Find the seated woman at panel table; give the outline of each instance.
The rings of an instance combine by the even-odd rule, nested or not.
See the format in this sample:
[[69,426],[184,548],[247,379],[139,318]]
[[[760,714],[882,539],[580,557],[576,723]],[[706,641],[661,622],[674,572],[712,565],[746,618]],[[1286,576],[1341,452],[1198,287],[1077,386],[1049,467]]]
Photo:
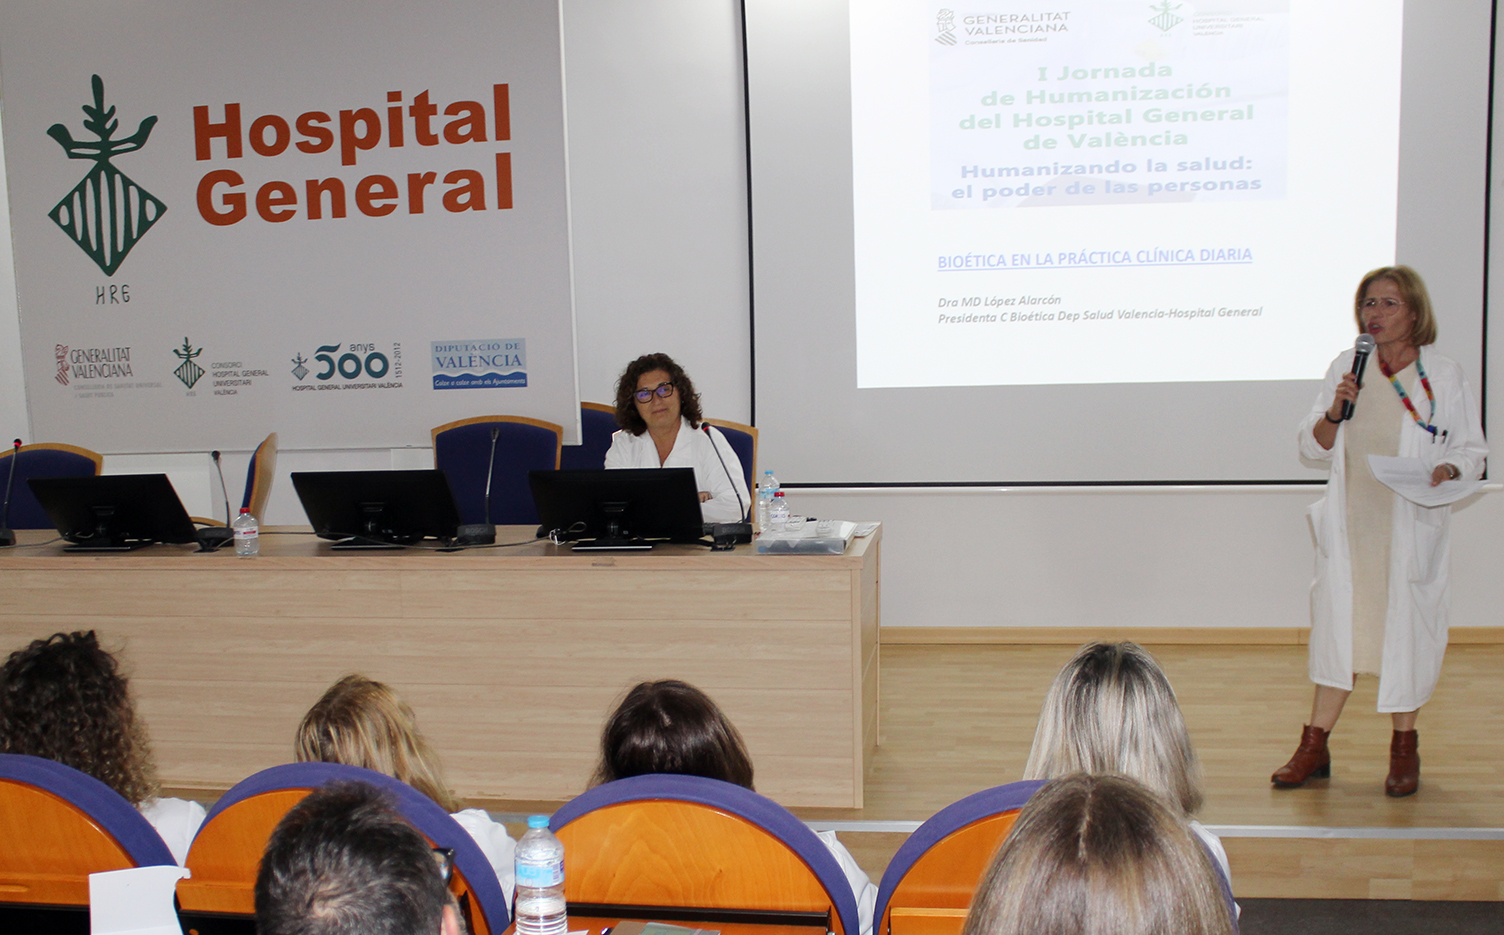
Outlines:
[[[741,736],[717,705],[699,689],[676,679],[641,683],[631,689],[606,722],[601,741],[601,759],[590,785],[594,786],[639,775],[659,773],[689,775],[721,780],[753,791],[753,767]],[[877,888],[832,831],[816,832],[841,867],[853,889],[859,910],[861,935],[871,935]]]
[[605,468],[691,467],[694,471],[703,520],[709,523],[745,522],[751,504],[740,461],[720,430],[703,424],[699,396],[686,372],[666,354],[657,353],[642,356],[630,363],[617,382],[615,418],[620,430],[614,433],[604,464]]
[[417,727],[415,713],[389,686],[354,673],[337,681],[306,714],[297,730],[296,757],[299,762],[327,762],[362,767],[396,778],[432,799],[468,832],[493,867],[509,904],[513,896],[515,843],[502,824],[493,821],[483,809],[474,808],[461,810],[446,782],[439,759]]
[[1079,772],[1121,774],[1138,781],[1162,797],[1204,843],[1230,884],[1230,870],[1225,850],[1217,837],[1192,818],[1203,802],[1199,762],[1172,687],[1153,657],[1133,642],[1100,643],[1085,645],[1058,673],[1046,695],[1024,776],[1025,780],[1052,779]]
[[145,725],[136,715],[128,684],[114,656],[100,647],[94,631],[58,633],[11,654],[0,671],[0,753],[24,754],[53,760],[95,777],[130,802],[151,822],[179,865],[183,862],[191,843],[206,814],[202,804],[189,800],[157,797],[158,786]]
[[966,935],[1230,935],[1238,931],[1228,905],[1229,897],[1205,848],[1161,798],[1137,782],[1122,776],[1076,774],[1044,785],[1023,808],[1011,833],[1006,837],[976,891],[962,931]]

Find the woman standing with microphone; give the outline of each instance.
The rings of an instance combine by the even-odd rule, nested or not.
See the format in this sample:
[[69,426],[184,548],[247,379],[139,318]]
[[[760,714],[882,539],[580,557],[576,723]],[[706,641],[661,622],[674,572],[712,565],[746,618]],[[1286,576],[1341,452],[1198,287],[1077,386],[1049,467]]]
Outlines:
[[1359,329],[1377,343],[1364,384],[1353,374],[1354,350],[1345,351],[1331,364],[1318,399],[1298,430],[1302,456],[1332,462],[1325,497],[1309,509],[1317,546],[1308,670],[1316,687],[1311,719],[1291,760],[1270,778],[1277,788],[1292,788],[1331,772],[1327,742],[1359,673],[1379,675],[1378,710],[1392,715],[1393,733],[1386,794],[1398,797],[1415,793],[1419,782],[1417,712],[1434,691],[1447,641],[1450,506],[1422,507],[1397,495],[1373,477],[1369,454],[1418,458],[1430,468],[1430,485],[1481,477],[1487,455],[1477,402],[1458,364],[1430,349],[1438,333],[1428,294],[1420,277],[1407,266],[1375,269],[1363,278],[1355,295],[1355,313]]

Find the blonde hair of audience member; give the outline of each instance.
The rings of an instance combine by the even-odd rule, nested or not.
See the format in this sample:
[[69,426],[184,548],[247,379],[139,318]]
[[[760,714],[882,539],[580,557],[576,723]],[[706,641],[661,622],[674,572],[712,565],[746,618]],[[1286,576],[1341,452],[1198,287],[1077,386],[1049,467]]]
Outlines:
[[1030,799],[978,886],[961,935],[1230,935],[1235,931],[1230,906],[1209,853],[1160,797],[1134,780],[1118,776],[1077,774],[1048,783]]
[[1057,675],[1047,692],[1024,775],[1024,779],[1052,779],[1078,772],[1123,774],[1147,786],[1187,818],[1199,811],[1203,800],[1200,766],[1173,689],[1153,657],[1132,641],[1112,644],[1097,643],[1084,646]]
[[391,776],[417,789],[451,814],[460,809],[445,779],[439,759],[417,727],[415,712],[388,686],[356,673],[339,679],[306,714],[297,730],[296,755],[299,762],[330,762],[366,768]]

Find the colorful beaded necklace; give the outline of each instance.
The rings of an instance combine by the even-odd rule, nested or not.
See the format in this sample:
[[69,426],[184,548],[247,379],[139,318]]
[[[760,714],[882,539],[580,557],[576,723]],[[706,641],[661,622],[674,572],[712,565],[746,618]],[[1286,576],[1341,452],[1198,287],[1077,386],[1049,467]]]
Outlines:
[[[1420,417],[1414,404],[1395,375],[1381,358],[1379,362],[1380,369],[1390,381],[1405,407],[1417,424],[1423,429],[1435,436],[1438,430],[1434,425]],[[1430,405],[1430,418],[1434,419],[1436,404],[1434,393],[1427,375],[1417,355],[1415,364]]]

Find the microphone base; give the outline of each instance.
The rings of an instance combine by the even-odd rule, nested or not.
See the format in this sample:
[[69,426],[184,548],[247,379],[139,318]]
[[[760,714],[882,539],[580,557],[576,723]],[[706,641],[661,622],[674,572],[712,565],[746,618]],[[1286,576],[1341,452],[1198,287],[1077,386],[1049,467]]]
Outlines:
[[713,525],[711,533],[718,551],[724,542],[726,550],[736,544],[750,544],[752,540],[752,525],[748,523],[719,523]]
[[219,527],[215,526],[195,530],[195,538],[199,545],[197,552],[214,552],[232,540],[234,535],[233,530],[226,527]]
[[461,525],[457,528],[454,544],[462,546],[490,545],[496,542],[496,528],[494,524],[482,523]]
[[17,536],[13,530],[6,528],[0,528],[0,547],[6,547],[14,545],[17,540]]

